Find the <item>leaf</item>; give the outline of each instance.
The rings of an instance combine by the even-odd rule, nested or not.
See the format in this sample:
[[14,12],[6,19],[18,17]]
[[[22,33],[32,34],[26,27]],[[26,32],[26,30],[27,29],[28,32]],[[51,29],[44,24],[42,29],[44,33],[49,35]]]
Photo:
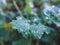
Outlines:
[[5,40],[7,40],[9,37],[8,32],[9,31],[3,28],[0,28],[0,39],[1,37]]
[[28,20],[23,17],[17,17],[17,20],[14,20],[10,23],[12,27],[12,29],[17,29],[18,32],[22,34],[24,38],[27,38],[31,36],[35,38],[36,39],[41,39],[41,38],[45,31],[46,34],[49,34],[50,30],[47,26],[45,26],[40,23],[38,23],[38,25],[34,23],[30,24],[29,25]]
[[13,45],[27,45],[28,41],[27,43],[27,40],[23,39],[21,39],[15,42],[13,42]]

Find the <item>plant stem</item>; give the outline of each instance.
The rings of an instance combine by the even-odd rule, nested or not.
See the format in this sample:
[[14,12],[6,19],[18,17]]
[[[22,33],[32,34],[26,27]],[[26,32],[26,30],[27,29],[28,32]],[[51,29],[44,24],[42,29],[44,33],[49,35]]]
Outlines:
[[29,42],[30,44],[28,45],[32,45],[32,39],[31,37],[29,41],[31,42]]
[[39,45],[40,41],[38,38],[36,45]]
[[18,12],[21,16],[23,15],[16,3],[15,0],[13,0],[13,3],[16,8]]
[[0,39],[1,41],[1,45],[4,45],[2,36]]

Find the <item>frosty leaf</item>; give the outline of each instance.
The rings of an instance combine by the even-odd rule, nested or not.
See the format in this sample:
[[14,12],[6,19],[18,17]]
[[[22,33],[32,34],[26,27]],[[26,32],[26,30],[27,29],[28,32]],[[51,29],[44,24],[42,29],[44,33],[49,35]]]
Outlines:
[[51,11],[55,16],[58,16],[59,12],[59,8],[53,5]]
[[44,24],[39,23],[38,26],[38,28],[43,35],[44,31],[47,35],[48,33],[49,35],[50,31],[48,27],[43,25]]
[[0,7],[4,8],[7,4],[6,0],[0,0]]
[[60,28],[60,22],[54,22],[58,28],[59,26]]
[[30,27],[31,32],[34,37],[35,38],[39,38],[40,39],[42,35],[40,32],[40,30],[38,30],[37,25],[31,25],[31,29]]
[[28,31],[30,27],[30,25],[24,17],[17,17],[17,20],[13,20],[10,24],[13,26],[11,27],[17,29],[19,33],[22,33],[24,37],[28,35]]
[[60,22],[59,18],[60,20],[60,8],[58,6],[54,5],[50,6],[51,5],[46,4],[44,9],[43,10],[43,15],[42,13],[44,21],[48,23],[49,24],[53,24],[51,23],[56,21],[57,23],[59,21]]
[[30,29],[32,34],[35,38],[39,38],[40,39],[44,33],[45,31],[48,35],[50,31],[46,26],[45,26],[40,23],[41,24],[35,25],[31,25],[31,28]]
[[36,39],[41,39],[41,38],[45,31],[46,35],[47,33],[48,35],[50,30],[45,26],[40,23],[38,25],[34,23],[33,23],[30,25],[27,20],[23,17],[17,17],[17,20],[13,20],[10,24],[11,24],[13,29],[17,29],[19,33],[21,33],[23,36],[24,37],[26,38],[30,36],[30,35],[34,37]]

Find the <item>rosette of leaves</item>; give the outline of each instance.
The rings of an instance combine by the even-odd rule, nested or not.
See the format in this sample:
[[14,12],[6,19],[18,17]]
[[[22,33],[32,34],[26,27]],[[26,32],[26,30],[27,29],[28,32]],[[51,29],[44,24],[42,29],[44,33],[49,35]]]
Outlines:
[[[42,16],[43,14],[42,18],[43,16],[43,20],[49,24],[51,24],[56,21],[56,22],[59,21],[60,21],[59,18],[60,20],[60,15],[59,17],[60,13],[59,8],[57,6],[53,5],[49,7],[47,5],[47,8],[44,8],[43,12]],[[48,9],[49,8],[51,9]]]
[[24,38],[28,38],[28,37],[32,36],[32,38],[37,39],[41,39],[41,38],[45,31],[46,34],[49,34],[50,31],[48,27],[45,26],[40,23],[38,25],[34,23],[35,24],[29,24],[27,20],[22,16],[21,17],[17,17],[17,20],[14,20],[10,23],[12,27],[12,29],[17,29],[19,33],[21,33],[22,34]]

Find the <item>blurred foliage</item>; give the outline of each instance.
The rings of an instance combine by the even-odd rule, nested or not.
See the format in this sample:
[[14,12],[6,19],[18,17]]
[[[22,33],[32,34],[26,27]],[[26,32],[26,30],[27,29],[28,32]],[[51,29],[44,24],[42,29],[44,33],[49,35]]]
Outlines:
[[[0,45],[4,45],[2,44],[7,45],[60,45],[59,42],[60,44],[60,34],[59,36],[60,32],[60,0],[25,0],[27,1],[21,0],[14,0],[16,2],[16,6],[14,5],[15,3],[13,5],[13,0],[8,0],[7,1],[6,3],[6,0],[0,0]],[[23,15],[20,14],[21,12],[22,14]]]

